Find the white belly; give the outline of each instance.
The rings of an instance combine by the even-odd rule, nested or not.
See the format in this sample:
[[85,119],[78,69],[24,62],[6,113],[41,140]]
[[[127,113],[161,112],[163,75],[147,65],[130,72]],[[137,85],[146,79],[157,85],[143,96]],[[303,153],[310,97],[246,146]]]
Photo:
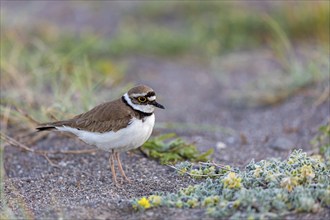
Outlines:
[[115,132],[112,131],[103,133],[85,131],[65,126],[61,127],[56,127],[59,131],[63,131],[70,132],[78,136],[82,140],[87,143],[95,146],[103,150],[109,151],[113,149],[118,152],[123,151],[127,151],[139,147],[145,143],[150,136],[154,127],[155,117],[153,113],[152,115],[144,118],[144,122],[138,119],[132,119],[131,123],[127,127],[122,129]]

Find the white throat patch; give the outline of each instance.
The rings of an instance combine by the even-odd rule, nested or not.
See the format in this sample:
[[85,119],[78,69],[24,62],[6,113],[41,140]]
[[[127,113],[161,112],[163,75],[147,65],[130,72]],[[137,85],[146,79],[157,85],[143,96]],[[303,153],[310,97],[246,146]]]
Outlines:
[[140,111],[144,113],[153,113],[154,111],[154,106],[152,105],[148,105],[150,104],[144,105],[134,104],[129,97],[127,93],[125,93],[123,97],[124,97],[125,100],[128,104],[129,105],[134,109]]

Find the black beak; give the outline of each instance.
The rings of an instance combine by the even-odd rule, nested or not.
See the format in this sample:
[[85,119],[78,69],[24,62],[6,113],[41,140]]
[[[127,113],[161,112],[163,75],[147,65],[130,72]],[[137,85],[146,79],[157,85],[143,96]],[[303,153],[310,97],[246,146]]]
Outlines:
[[163,109],[165,109],[165,107],[164,106],[160,104],[155,101],[153,101],[150,103],[156,107]]

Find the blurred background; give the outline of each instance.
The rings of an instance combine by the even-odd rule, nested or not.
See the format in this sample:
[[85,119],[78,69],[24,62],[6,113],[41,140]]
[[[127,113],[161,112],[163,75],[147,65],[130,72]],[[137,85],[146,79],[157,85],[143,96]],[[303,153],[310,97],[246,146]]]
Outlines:
[[[196,2],[174,1],[167,2],[137,1],[1,1],[1,123],[3,132],[34,128],[34,124],[28,123],[29,117],[40,122],[67,118],[87,110],[100,103],[119,97],[133,85],[143,83],[153,87],[158,95],[159,102],[166,106],[166,111],[156,111],[157,120],[156,131],[174,131],[195,141],[208,148],[218,146],[221,150],[227,146],[235,147],[219,157],[225,160],[241,158],[234,152],[240,149],[249,157],[263,157],[265,153],[273,155],[277,148],[267,148],[264,144],[285,146],[298,145],[304,148],[320,125],[329,119],[329,1],[210,1]],[[284,140],[272,140],[276,136],[284,136]]]

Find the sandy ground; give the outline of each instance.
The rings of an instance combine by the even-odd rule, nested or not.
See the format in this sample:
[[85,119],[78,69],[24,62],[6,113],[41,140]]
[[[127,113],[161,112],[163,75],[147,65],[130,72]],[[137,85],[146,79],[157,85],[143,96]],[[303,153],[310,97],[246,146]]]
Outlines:
[[[158,124],[174,123],[194,123],[194,128],[164,128],[160,126],[155,129],[155,133],[176,132],[188,141],[196,141],[198,147],[202,151],[212,147],[216,149],[213,159],[219,163],[237,166],[245,166],[253,157],[256,161],[270,157],[280,157],[285,158],[293,148],[302,148],[306,151],[311,151],[309,141],[315,133],[319,124],[329,117],[329,101],[316,108],[312,107],[313,99],[307,94],[300,93],[277,106],[257,108],[243,107],[235,107],[226,100],[224,88],[204,66],[194,66],[145,58],[143,62],[138,58],[132,61],[132,72],[128,75],[129,80],[145,83],[153,86],[159,94],[160,101],[167,107],[165,111],[157,111],[156,115]],[[7,147],[5,151],[5,168],[7,175],[5,182],[5,190],[7,198],[13,204],[24,204],[31,215],[37,218],[57,218],[62,216],[66,218],[133,219],[155,218],[184,219],[206,217],[202,210],[159,209],[148,211],[144,213],[134,212],[129,203],[130,199],[159,192],[176,192],[182,187],[196,183],[193,179],[175,174],[171,168],[159,164],[155,161],[146,158],[138,152],[131,154],[122,153],[122,159],[126,172],[133,182],[118,188],[113,185],[108,160],[109,154],[99,151],[94,154],[76,155],[55,154],[49,158],[60,165],[59,169],[51,166],[44,157]],[[77,140],[61,136],[53,133],[49,138],[38,143],[33,149],[53,150],[86,149],[92,148]],[[279,138],[293,144],[282,149],[270,148],[271,141]],[[194,78],[199,75],[208,81],[207,87]],[[202,124],[215,125],[214,131],[197,126]],[[217,150],[216,146],[220,142],[225,143],[226,148]],[[162,74],[163,78],[153,77],[154,74]],[[247,138],[245,143],[241,139],[242,133]],[[175,76],[177,85],[170,83]],[[218,126],[227,129],[224,133]],[[328,212],[320,215],[330,216]],[[23,216],[18,212],[18,216]]]
[[[132,56],[127,58],[128,67],[126,81],[147,84],[154,88],[158,95],[160,103],[166,105],[166,111],[156,111],[156,127],[154,133],[175,132],[188,141],[195,141],[201,152],[210,148],[216,149],[213,158],[216,162],[242,167],[254,158],[256,161],[270,157],[278,157],[285,158],[293,148],[301,148],[308,152],[312,151],[309,142],[315,134],[319,125],[329,119],[329,99],[321,105],[315,106],[315,101],[318,97],[317,86],[309,87],[275,106],[254,107],[246,99],[238,104],[231,95],[247,84],[266,74],[266,69],[278,68],[267,51],[261,51],[235,53],[218,58],[211,62],[201,62],[190,57],[174,58],[176,59]],[[130,199],[159,192],[176,192],[181,188],[198,182],[190,178],[175,174],[172,169],[145,157],[138,152],[121,155],[126,172],[133,183],[123,185],[119,188],[113,185],[108,160],[109,154],[99,151],[93,154],[67,155],[61,154],[51,155],[51,159],[60,166],[53,168],[43,156],[25,152],[13,147],[5,147],[5,196],[17,217],[24,218],[53,219],[57,218],[130,219],[198,219],[206,217],[204,211],[196,209],[190,210],[159,208],[143,212],[135,212],[129,203]],[[91,147],[77,140],[52,133],[48,138],[38,143],[32,148],[47,150],[90,149]],[[287,219],[325,219],[330,217],[329,210],[325,210],[317,215],[306,214],[288,216]],[[59,9],[55,9],[49,14],[56,17]],[[219,148],[219,143],[223,143],[226,148]]]

